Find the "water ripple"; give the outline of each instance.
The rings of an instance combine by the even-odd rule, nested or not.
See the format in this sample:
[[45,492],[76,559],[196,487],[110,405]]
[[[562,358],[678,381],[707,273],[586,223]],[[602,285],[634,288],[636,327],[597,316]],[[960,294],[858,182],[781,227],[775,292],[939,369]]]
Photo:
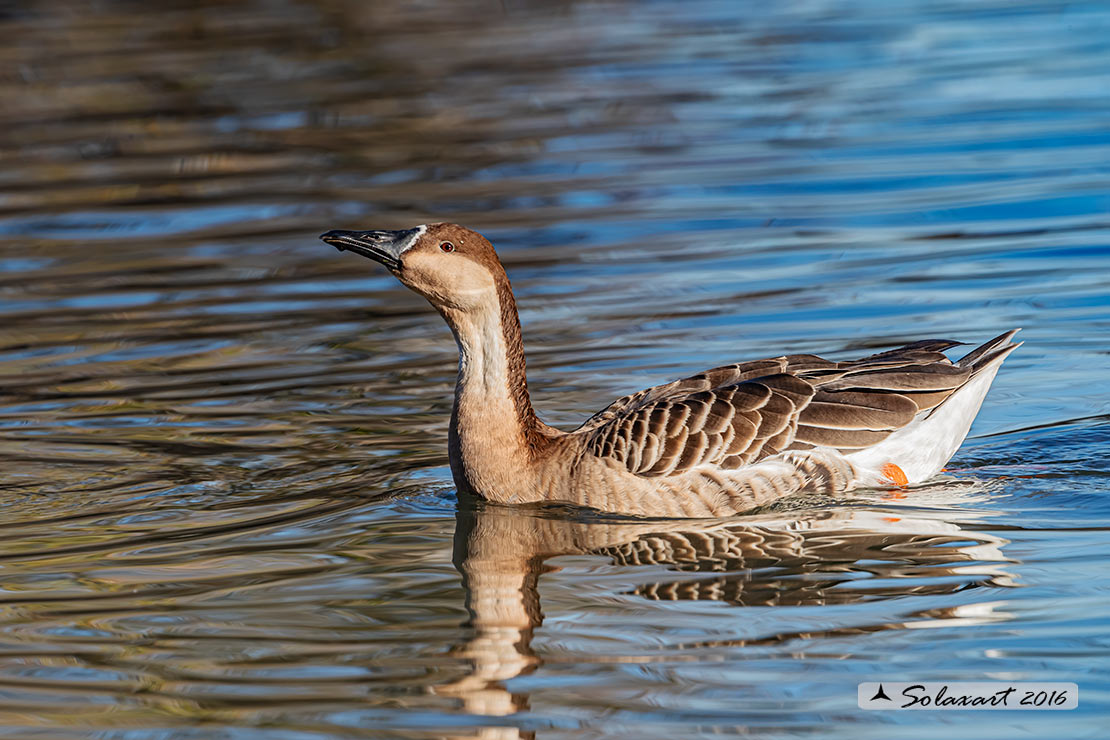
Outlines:
[[[1099,737],[1107,703],[1106,471],[1110,316],[1109,13],[1101,3],[802,2],[738,10],[735,2],[645,3],[264,3],[76,4],[47,0],[0,9],[0,315],[0,729],[13,736],[129,738],[511,737],[545,735],[919,737],[921,726],[855,712],[854,683],[875,678],[1078,680],[1084,700],[1066,724],[1068,737]],[[450,336],[427,306],[374,267],[320,245],[315,236],[329,227],[401,227],[444,218],[479,228],[497,243],[520,298],[535,403],[548,422],[571,427],[620,394],[714,365],[783,352],[858,353],[929,335],[976,341],[1020,324],[1027,344],[1008,361],[949,477],[911,493],[870,491],[840,502],[797,500],[754,517],[707,524],[614,520],[574,511],[456,507],[444,453],[455,360]],[[1061,737],[1054,715],[965,722],[980,737]]]

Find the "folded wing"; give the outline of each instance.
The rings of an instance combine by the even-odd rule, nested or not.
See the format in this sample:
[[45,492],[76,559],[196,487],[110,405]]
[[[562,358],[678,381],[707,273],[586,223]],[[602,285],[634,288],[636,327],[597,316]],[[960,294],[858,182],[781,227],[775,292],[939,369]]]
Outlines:
[[1005,345],[1012,333],[990,341],[954,365],[942,352],[960,343],[944,340],[926,340],[850,362],[835,362],[811,355],[793,355],[722,367],[622,398],[585,423],[578,432],[587,436],[586,452],[625,465],[630,471],[647,477],[675,475],[704,464],[724,469],[739,468],[787,450],[827,447],[848,453],[874,445],[941,404]]

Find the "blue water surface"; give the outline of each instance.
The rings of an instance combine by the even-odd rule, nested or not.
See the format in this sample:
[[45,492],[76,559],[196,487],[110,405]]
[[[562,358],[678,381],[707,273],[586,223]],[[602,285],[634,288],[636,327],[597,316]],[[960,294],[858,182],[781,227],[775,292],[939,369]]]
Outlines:
[[[330,0],[78,4],[49,0],[0,8],[0,317],[0,735],[16,738],[436,738],[753,736],[763,738],[1103,738],[1110,705],[1110,478],[1110,5],[1094,2],[608,2],[337,2]],[[1018,326],[1025,344],[1006,361],[966,443],[939,479],[913,491],[861,491],[843,499],[794,501],[729,521],[651,522],[574,511],[500,508],[458,501],[445,460],[456,348],[437,314],[374,265],[322,245],[316,235],[331,228],[402,228],[445,219],[486,233],[501,254],[519,299],[535,405],[546,422],[569,429],[620,395],[727,362],[805,351],[846,359],[926,337],[978,343]],[[868,712],[855,706],[859,681],[1074,681],[1080,708],[1064,712]]]

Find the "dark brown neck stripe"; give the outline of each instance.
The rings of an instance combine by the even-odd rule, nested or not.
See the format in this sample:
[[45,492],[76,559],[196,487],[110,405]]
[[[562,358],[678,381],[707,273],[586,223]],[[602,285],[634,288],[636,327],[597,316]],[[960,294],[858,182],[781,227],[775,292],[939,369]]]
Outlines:
[[502,271],[501,279],[497,280],[497,290],[500,307],[500,319],[505,343],[508,387],[523,435],[526,446],[534,453],[542,447],[545,439],[538,427],[538,421],[531,403],[527,385],[525,356],[524,352],[521,326],[514,296],[508,279]]

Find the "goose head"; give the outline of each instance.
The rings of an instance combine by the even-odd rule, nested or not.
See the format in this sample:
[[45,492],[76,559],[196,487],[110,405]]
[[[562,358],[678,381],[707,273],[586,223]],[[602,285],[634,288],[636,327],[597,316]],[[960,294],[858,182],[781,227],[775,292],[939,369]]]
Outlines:
[[329,231],[319,238],[342,251],[349,251],[369,258],[384,265],[402,284],[424,297],[437,309],[466,312],[487,306],[497,299],[499,285],[507,281],[504,270],[491,244],[481,234],[456,224],[436,223],[405,230]]

